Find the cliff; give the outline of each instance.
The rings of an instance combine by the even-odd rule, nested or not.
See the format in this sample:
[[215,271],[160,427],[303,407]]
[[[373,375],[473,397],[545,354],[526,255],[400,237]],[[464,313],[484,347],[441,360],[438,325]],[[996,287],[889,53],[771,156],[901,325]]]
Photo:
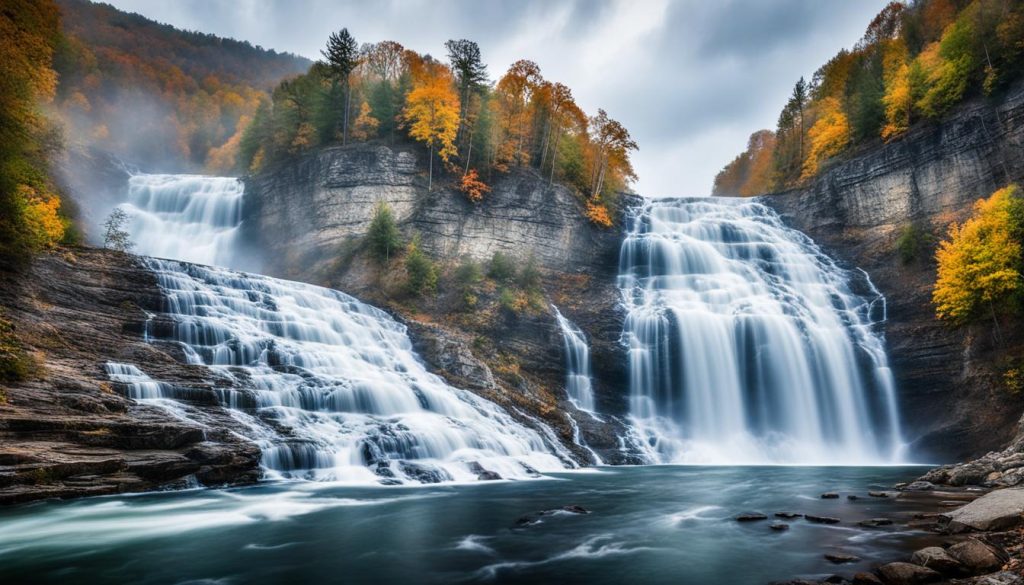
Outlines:
[[[1018,323],[1002,325],[1003,338],[995,340],[991,323],[957,329],[938,322],[930,299],[935,277],[934,248],[950,223],[968,214],[974,201],[1024,176],[1024,86],[1019,86],[1001,96],[966,103],[935,124],[919,124],[899,140],[860,149],[827,168],[807,187],[763,198],[791,225],[812,237],[834,256],[867,271],[877,287],[887,296],[888,312],[886,331],[891,361],[900,391],[906,435],[917,458],[928,460],[964,459],[1007,445],[1016,433],[1016,424],[1024,408],[1024,398],[1008,393],[1001,382],[1007,356],[1020,354],[1024,339]],[[928,236],[914,260],[903,264],[897,252],[897,238],[912,225]]]
[[[600,229],[586,220],[582,202],[566,187],[552,183],[532,170],[519,169],[492,177],[492,190],[477,204],[435,178],[433,191],[428,191],[425,170],[413,148],[360,144],[323,149],[292,163],[278,165],[246,178],[244,236],[262,260],[245,267],[271,275],[338,288],[391,311],[410,326],[410,332],[427,363],[455,384],[477,392],[528,417],[540,417],[556,429],[564,443],[573,445],[573,428],[566,412],[580,423],[584,441],[610,463],[632,460],[621,451],[618,437],[624,432],[616,416],[626,413],[626,354],[619,341],[624,316],[615,282],[625,209],[635,199],[625,195],[617,212],[619,222],[613,229]],[[500,288],[486,281],[477,292],[477,305],[466,312],[451,276],[455,264],[468,257],[486,266],[496,251],[511,257],[520,266],[533,256],[541,271],[544,306],[514,313],[499,306]],[[389,203],[406,242],[417,234],[425,251],[442,268],[438,295],[423,299],[410,298],[402,292],[403,269],[399,260],[382,267],[368,256],[364,241],[378,201]],[[564,395],[565,363],[562,335],[549,304],[555,305],[585,332],[590,341],[601,411],[612,415],[604,425],[576,412]],[[574,446],[581,461],[592,458]]]
[[[43,498],[99,495],[195,485],[219,486],[252,483],[259,478],[259,448],[230,431],[236,423],[219,408],[204,408],[216,402],[201,398],[213,386],[204,367],[184,365],[180,351],[174,345],[145,343],[142,333],[148,310],[158,309],[161,296],[155,278],[134,257],[114,252],[82,248],[38,257],[27,275],[1,275],[0,304],[3,317],[11,322],[19,339],[38,362],[37,372],[26,381],[4,385],[0,398],[0,505]],[[137,364],[152,377],[189,390],[197,400],[187,407],[191,421],[186,421],[154,403],[140,403],[125,397],[119,384],[111,383],[103,365],[108,361]]]

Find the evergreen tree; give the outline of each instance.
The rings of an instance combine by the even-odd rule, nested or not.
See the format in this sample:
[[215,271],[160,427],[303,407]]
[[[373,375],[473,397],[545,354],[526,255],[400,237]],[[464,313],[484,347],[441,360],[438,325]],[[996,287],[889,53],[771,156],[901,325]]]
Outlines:
[[347,28],[343,28],[339,31],[330,35],[326,49],[321,51],[334,77],[343,87],[345,96],[342,135],[343,144],[347,142],[348,132],[348,122],[350,109],[351,93],[350,75],[358,64],[358,44]]
[[437,284],[437,271],[433,263],[421,249],[419,236],[417,234],[408,246],[405,264],[408,279],[407,286],[410,293],[418,296],[435,292]]
[[377,260],[385,263],[389,261],[391,252],[401,246],[401,236],[389,205],[382,201],[376,205],[373,219],[369,228],[367,236],[372,254]]

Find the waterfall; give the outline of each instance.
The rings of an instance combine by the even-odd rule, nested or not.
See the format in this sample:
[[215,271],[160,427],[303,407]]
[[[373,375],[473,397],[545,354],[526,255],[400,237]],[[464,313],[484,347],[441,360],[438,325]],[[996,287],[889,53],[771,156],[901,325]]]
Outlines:
[[243,185],[237,178],[187,175],[136,174],[129,178],[128,201],[120,206],[131,218],[126,230],[131,234],[138,253],[161,258],[168,258],[210,265],[227,266],[231,264],[235,250],[235,241],[241,219]]
[[629,346],[630,410],[634,425],[650,449],[650,459],[659,462],[746,464],[768,463],[859,464],[896,462],[902,447],[894,386],[877,322],[884,319],[884,299],[864,274],[841,269],[806,236],[785,226],[773,211],[756,201],[715,198],[652,200],[636,211],[621,251],[619,284],[628,313],[624,327],[624,341]]
[[595,405],[592,384],[592,375],[589,346],[583,332],[570,321],[561,314],[557,307],[552,306],[562,333],[566,360],[566,390],[572,404],[580,410],[590,413],[595,412]]
[[[217,402],[230,409],[243,433],[262,447],[262,463],[268,475],[390,484],[529,477],[575,464],[553,454],[554,446],[536,431],[521,424],[495,404],[450,385],[428,371],[413,350],[405,327],[384,312],[338,291],[226,269],[157,258],[145,258],[163,293],[162,308],[147,322],[147,341],[180,345],[189,363],[207,367],[216,381]],[[234,233],[238,227],[242,184],[233,179],[192,176],[140,175],[132,176],[128,211],[133,215],[129,230],[139,253],[215,263],[231,259]],[[109,363],[107,374],[135,399],[188,399],[188,390],[149,378],[137,365]]]

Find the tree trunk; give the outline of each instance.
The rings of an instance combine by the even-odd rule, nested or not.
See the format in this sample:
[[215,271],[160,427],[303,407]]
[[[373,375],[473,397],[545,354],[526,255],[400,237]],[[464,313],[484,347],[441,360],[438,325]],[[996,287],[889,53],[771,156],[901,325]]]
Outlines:
[[433,156],[432,154],[433,150],[433,145],[431,144],[428,150],[429,165],[428,178],[428,192],[432,191],[432,178]]
[[557,158],[558,151],[557,150],[557,141],[560,137],[556,131],[554,143],[555,145],[552,149],[551,167],[549,181],[549,187],[553,182],[553,178],[555,173]]
[[345,84],[345,102],[344,107],[345,109],[343,119],[343,145],[347,143],[348,128],[350,105],[351,88],[349,79],[346,75]]

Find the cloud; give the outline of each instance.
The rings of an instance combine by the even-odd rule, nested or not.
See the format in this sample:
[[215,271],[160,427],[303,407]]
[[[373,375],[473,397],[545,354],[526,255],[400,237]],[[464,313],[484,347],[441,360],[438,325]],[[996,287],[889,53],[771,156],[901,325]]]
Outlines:
[[600,106],[628,127],[641,146],[634,160],[640,175],[639,192],[655,195],[693,195],[709,193],[714,174],[744,148],[750,132],[772,126],[796,79],[809,76],[840,48],[852,46],[887,0],[852,0],[832,3],[819,0],[559,0],[381,0],[376,2],[321,0],[187,0],[108,0],[116,6],[179,27],[247,40],[262,46],[315,58],[330,32],[347,26],[360,42],[394,39],[413,49],[443,57],[445,39],[468,38],[478,42],[494,79],[516,60],[524,57],[538,62],[546,78],[568,84],[581,106],[591,114]]

